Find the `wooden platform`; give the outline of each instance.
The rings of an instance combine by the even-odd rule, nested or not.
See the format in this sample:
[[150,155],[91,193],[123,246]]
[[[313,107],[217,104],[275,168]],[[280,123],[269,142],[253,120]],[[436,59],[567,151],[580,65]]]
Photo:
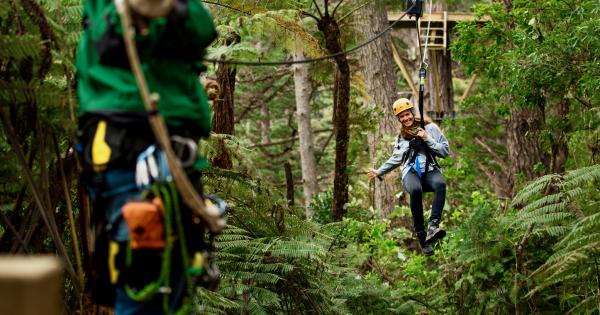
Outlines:
[[0,255],[0,314],[13,315],[61,315],[63,302],[62,297],[63,286],[62,281],[62,268],[60,262],[56,257],[48,255],[42,256],[16,256]]
[[[447,16],[447,22],[449,26],[453,26],[457,23],[463,21],[477,21],[484,22],[489,20],[489,17],[483,17],[477,20],[474,15],[470,13],[464,12],[446,12]],[[424,12],[422,18],[421,16],[420,21],[425,22],[429,20],[432,22],[444,22],[444,12],[432,12],[430,16],[429,13]],[[415,18],[405,15],[402,20],[397,23],[395,27],[402,28],[411,28],[416,27]],[[391,24],[396,21],[403,13],[401,12],[388,12],[388,19]]]

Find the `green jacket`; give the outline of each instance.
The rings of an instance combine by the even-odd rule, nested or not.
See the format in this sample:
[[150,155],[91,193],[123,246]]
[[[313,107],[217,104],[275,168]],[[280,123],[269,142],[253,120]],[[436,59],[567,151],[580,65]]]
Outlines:
[[[195,134],[205,137],[209,135],[211,122],[210,110],[206,95],[200,83],[198,75],[204,68],[201,62],[207,46],[215,39],[217,34],[211,17],[199,0],[176,0],[175,8],[168,17],[163,17],[151,20],[148,25],[149,31],[146,35],[136,34],[136,40],[142,66],[150,91],[160,94],[158,105],[159,111],[169,125],[179,126],[186,122],[186,127],[190,122],[199,129],[194,131]],[[120,21],[114,2],[110,0],[84,0],[84,32],[81,39],[77,56],[78,92],[80,103],[80,115],[96,112],[141,112],[145,111],[134,77],[130,69],[124,46]]]

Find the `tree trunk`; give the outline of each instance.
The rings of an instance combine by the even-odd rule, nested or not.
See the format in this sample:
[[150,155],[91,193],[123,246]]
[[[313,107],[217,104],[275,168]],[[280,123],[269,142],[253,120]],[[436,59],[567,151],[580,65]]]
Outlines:
[[[552,150],[550,165],[550,173],[562,173],[566,170],[564,166],[567,160],[569,152],[568,141],[566,134],[569,128],[567,123],[561,121],[558,126],[554,129],[551,148]],[[556,108],[556,117],[568,117],[570,101],[566,98],[563,98]]]
[[[219,93],[218,98],[213,101],[212,131],[218,134],[222,134],[233,135],[234,131],[234,95],[236,80],[236,69],[224,64],[220,64],[217,69],[217,82],[219,85]],[[225,169],[231,169],[233,166],[231,158],[225,147],[224,139],[218,139],[216,144],[218,152],[212,160],[213,166]],[[236,34],[232,34],[226,41],[226,45],[232,45],[240,42],[240,37]]]
[[[337,68],[334,87],[334,108],[333,119],[335,132],[336,146],[333,201],[332,217],[333,221],[340,221],[345,213],[344,205],[348,202],[348,189],[347,158],[349,138],[349,105],[350,83],[350,71],[348,62],[346,55],[342,54],[335,57],[335,61]],[[325,38],[325,46],[330,54],[337,53],[343,51],[339,39],[341,38],[338,22],[330,15],[326,11],[317,24],[318,28],[323,34]]]
[[544,110],[542,105],[537,105],[532,108],[514,108],[505,123],[507,145],[508,145],[509,164],[511,167],[512,182],[515,183],[516,175],[523,174],[526,180],[530,180],[541,174],[533,170],[534,166],[539,163],[544,163],[545,159],[543,148],[541,146],[539,131],[544,127]]
[[294,204],[294,187],[292,170],[289,161],[284,162],[284,167],[286,182],[286,197],[289,208],[290,206],[291,208]]
[[266,144],[270,143],[271,124],[270,115],[269,109],[267,104],[263,103],[260,108],[261,118],[260,124],[261,134],[261,142],[262,144]]
[[[311,125],[311,110],[310,101],[311,87],[309,79],[308,68],[308,64],[295,64],[293,67],[295,90],[296,108],[296,113],[299,136],[299,145],[301,165],[305,212],[307,218],[311,217],[313,213],[308,207],[312,200],[314,194],[318,191],[318,187],[316,167],[316,160],[314,150],[313,132]],[[293,55],[294,60],[299,60],[304,59],[304,55],[300,52]]]
[[[505,128],[508,151],[508,159],[511,166],[511,178],[509,179],[513,185],[517,182],[517,175],[522,174],[526,180],[530,180],[541,174],[534,170],[534,166],[539,163],[547,165],[544,151],[541,144],[539,132],[544,128],[545,120],[545,111],[543,101],[539,101],[527,107],[512,108],[510,117],[505,122]],[[511,11],[512,7],[512,0],[503,0],[506,11]],[[505,27],[509,29],[514,28],[514,24],[510,24]]]
[[[398,96],[396,85],[397,78],[394,70],[395,66],[392,57],[391,35],[388,34],[361,49],[361,55],[359,59],[360,66],[363,71],[371,100],[374,106],[382,109],[384,114],[376,130],[368,135],[369,157],[371,166],[378,162],[376,158],[376,152],[382,150],[391,154],[393,147],[388,143],[382,141],[384,135],[396,135],[398,131],[398,124],[393,115],[391,106]],[[379,33],[388,25],[387,12],[383,3],[379,2],[373,2],[357,12],[358,29],[363,39],[368,39]],[[374,189],[374,207],[382,211],[381,215],[385,218],[390,214],[396,204],[395,195],[399,188],[399,171],[386,176],[383,181],[375,180]]]

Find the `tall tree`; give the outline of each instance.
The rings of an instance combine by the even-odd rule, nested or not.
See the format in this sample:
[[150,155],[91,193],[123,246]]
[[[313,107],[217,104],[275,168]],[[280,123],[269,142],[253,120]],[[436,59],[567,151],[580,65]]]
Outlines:
[[[332,220],[336,221],[340,221],[345,213],[344,205],[348,202],[348,186],[347,161],[349,138],[349,112],[350,90],[350,69],[348,60],[345,54],[337,54],[334,58],[337,70],[335,76],[333,93],[334,97],[334,110],[333,117],[335,138],[336,142],[335,149],[335,163]],[[319,17],[312,15],[317,21],[317,26],[323,35],[325,40],[325,47],[330,54],[335,54],[343,51],[340,40],[341,34],[339,24],[335,17],[336,9],[340,7],[338,3],[332,13],[329,12],[329,0],[324,0],[324,10],[323,14],[317,7]]]
[[[237,71],[235,67],[232,67],[226,64],[220,64],[217,69],[217,82],[219,86],[219,93],[217,98],[213,102],[213,113],[212,126],[213,132],[218,134],[233,135],[234,131],[234,95],[236,80],[236,75]],[[224,139],[221,138],[216,140],[216,144],[218,152],[211,161],[214,166],[225,169],[231,169],[233,166],[231,158],[225,147]],[[240,36],[235,33],[231,33],[225,40],[224,46],[234,45],[240,42]]]
[[[534,179],[536,175],[533,169],[536,164],[546,160],[539,136],[545,124],[544,106],[539,97],[536,97],[537,101],[529,106],[525,106],[517,107],[512,109],[509,118],[505,120],[505,130],[506,128],[509,161],[513,167],[510,180],[514,183],[516,175],[523,174],[527,180]],[[512,0],[503,0],[505,10],[510,13],[513,6]],[[505,27],[509,30],[515,27],[515,23],[510,23]],[[533,85],[532,90],[537,89]],[[510,98],[508,101],[513,102]]]
[[[310,103],[311,87],[307,64],[295,64],[293,67],[295,91],[296,109],[296,114],[299,136],[299,147],[301,163],[303,191],[304,195],[304,204],[306,208],[306,216],[311,218],[312,214],[308,207],[312,200],[314,194],[318,191],[318,187],[316,167],[316,160],[314,152],[314,145],[313,134],[311,124],[311,107]],[[301,51],[293,55],[293,60],[300,60],[304,59],[304,55]]]
[[[390,153],[393,149],[391,145],[382,141],[384,135],[395,135],[398,131],[397,122],[392,113],[391,105],[398,96],[396,84],[397,77],[394,71],[395,67],[392,57],[391,35],[387,33],[376,41],[362,48],[359,63],[363,71],[371,100],[376,107],[381,108],[384,114],[374,132],[368,135],[369,156],[370,164],[374,165],[378,162],[376,158],[376,152],[383,150]],[[388,20],[386,8],[382,2],[376,1],[368,4],[358,11],[356,16],[357,28],[362,38],[366,39],[380,33],[388,24]],[[399,188],[397,184],[398,180],[397,172],[395,176],[386,176],[383,181],[376,180],[374,187],[374,207],[382,210],[382,217],[387,217],[393,209],[395,204],[395,195]]]

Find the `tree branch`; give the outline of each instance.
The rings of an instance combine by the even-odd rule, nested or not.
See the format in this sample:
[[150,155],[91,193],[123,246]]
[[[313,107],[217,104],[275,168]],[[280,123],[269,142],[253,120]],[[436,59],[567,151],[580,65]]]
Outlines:
[[77,232],[75,222],[73,209],[72,202],[66,178],[66,174],[63,166],[62,159],[59,149],[58,142],[56,135],[52,132],[52,138],[54,146],[55,153],[57,158],[57,166],[59,169],[61,180],[63,187],[64,196],[71,232],[71,237],[73,244],[73,250],[76,261],[77,272],[79,277],[80,286],[84,287],[85,284],[83,268]]
[[53,241],[62,258],[68,273],[72,279],[76,293],[79,295],[83,289],[79,285],[78,279],[63,243],[58,232],[55,221],[53,216],[47,216],[50,212],[45,209],[42,194],[37,187],[31,171],[27,166],[24,155],[20,147],[16,141],[17,137],[10,121],[6,115],[3,109],[0,108],[0,119],[2,122],[3,128],[8,141],[21,166],[24,175],[34,197],[35,202],[44,222],[50,233]]
[[520,307],[519,303],[520,299],[518,296],[518,292],[520,291],[521,282],[519,279],[519,275],[523,273],[522,253],[525,247],[527,240],[529,236],[532,231],[535,224],[532,223],[528,225],[527,229],[516,249],[515,256],[515,261],[516,273],[514,283],[515,287],[515,291],[517,295],[515,301],[514,308],[515,306],[515,314],[520,314]]
[[314,20],[318,22],[320,20],[319,17],[316,16],[306,11],[300,11],[300,15],[310,17],[314,19]]
[[510,174],[509,168],[508,166],[500,156],[494,151],[485,143],[480,139],[477,137],[475,137],[475,141],[491,155],[496,163],[500,166],[504,174],[507,176]]
[[318,165],[322,156],[324,155],[323,153],[327,147],[333,137],[335,133],[336,132],[332,132],[329,136],[324,144],[321,149],[321,154],[317,157],[316,162],[315,164]]
[[[337,10],[344,1],[345,0],[340,0],[336,5],[333,11],[332,12],[331,16],[334,17],[335,17],[335,14]],[[339,24],[339,19],[338,22]]]
[[26,243],[20,234],[16,229],[14,226],[6,216],[3,211],[0,210],[0,219],[3,223],[11,232],[27,253],[31,253],[30,252]]
[[494,185],[497,190],[500,190],[505,197],[510,197],[510,191],[507,191],[507,188],[505,184],[504,186],[504,182],[501,182],[498,176],[482,163],[478,161],[475,162],[475,163],[477,167],[482,170],[490,182]]
[[252,15],[250,12],[244,11],[241,9],[225,4],[210,1],[202,0],[200,1],[207,4],[209,4],[219,6],[235,11],[248,15]]
[[[353,9],[348,13],[339,19],[338,22],[341,26],[343,24],[343,20],[344,20],[349,17],[355,12],[370,4],[370,3],[374,1],[375,0],[370,0],[366,2]],[[335,12],[334,13],[335,15]]]
[[[323,16],[323,15],[316,1],[317,0],[312,0],[313,5],[314,4],[320,18],[324,17]],[[327,1],[325,0],[325,6],[327,5]],[[319,21],[319,19],[316,20]]]

